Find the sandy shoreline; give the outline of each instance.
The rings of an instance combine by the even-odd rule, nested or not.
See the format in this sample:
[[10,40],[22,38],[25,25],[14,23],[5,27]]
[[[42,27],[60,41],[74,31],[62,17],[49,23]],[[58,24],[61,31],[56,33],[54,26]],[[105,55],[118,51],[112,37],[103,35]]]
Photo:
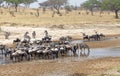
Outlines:
[[[1,35],[0,38],[0,42],[1,44],[5,44],[12,43],[13,40],[17,38],[23,39],[23,36],[26,31],[28,31],[30,36],[33,37],[31,36],[33,31],[36,31],[36,39],[40,39],[41,40],[44,36],[44,32],[46,29],[51,37],[52,35],[52,40],[59,40],[60,37],[65,36],[71,36],[75,39],[82,39],[82,33],[80,32],[83,32],[87,34],[87,35],[91,35],[95,34],[94,30],[98,31],[98,33],[102,33],[108,37],[110,36],[119,37],[120,35],[120,28],[117,26],[120,26],[120,24],[114,24],[116,25],[110,24],[112,25],[108,24],[110,25],[100,24],[95,24],[93,25],[89,25],[85,26],[79,25],[82,27],[80,28],[78,27],[77,29],[74,25],[70,26],[66,26],[69,27],[64,29],[57,28],[53,28],[39,27],[32,27],[24,26],[26,27],[14,26],[15,27],[11,26],[1,26],[1,30],[2,32],[0,34]],[[4,31],[11,32],[11,37],[10,35],[9,40],[5,40],[4,37]],[[70,27],[71,27],[73,28],[70,29]]]

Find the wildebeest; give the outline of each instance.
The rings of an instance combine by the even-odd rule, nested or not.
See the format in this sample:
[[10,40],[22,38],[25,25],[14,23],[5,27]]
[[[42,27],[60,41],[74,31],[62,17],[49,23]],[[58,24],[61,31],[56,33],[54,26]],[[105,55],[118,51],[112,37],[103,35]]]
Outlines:
[[60,44],[70,44],[68,43],[72,41],[72,37],[68,36],[66,37],[60,37],[59,40]]
[[55,59],[53,58],[58,58],[60,53],[59,46],[54,46],[56,47],[51,47],[50,49],[52,53],[52,58]]
[[105,35],[101,33],[99,34],[100,38],[104,38],[105,36]]
[[43,44],[44,43],[48,43],[51,42],[51,37],[45,37],[43,38],[42,39]]
[[89,35],[89,40],[93,39],[91,40],[98,40],[96,41],[100,40],[100,36],[98,35],[91,35],[90,37]]
[[81,32],[83,36],[83,40],[88,40],[89,42],[89,36],[82,32]]
[[42,45],[42,41],[40,40],[35,40],[34,42],[33,40],[33,44],[40,45]]
[[86,35],[85,33],[81,32],[83,35],[83,40],[89,40],[87,41],[93,40],[97,41],[102,39],[102,38],[106,36],[101,33],[99,35],[95,30],[95,34],[91,35]]
[[19,61],[17,62],[23,61],[23,59],[24,57],[27,61],[28,59],[28,55],[25,51],[19,50],[15,49],[17,50],[13,50],[15,51],[11,52],[10,57],[11,60],[15,62],[16,62]]
[[62,56],[66,55],[67,52],[66,47],[65,45],[60,45],[59,47],[60,55]]
[[46,47],[42,52],[43,52],[43,58],[46,59],[50,59],[52,54],[52,53],[50,49],[50,47]]
[[21,41],[19,38],[15,38],[17,39],[13,40],[13,44],[18,43]]
[[13,45],[14,43],[16,47],[17,49],[17,47],[21,41],[19,38],[15,38],[17,39],[13,40]]

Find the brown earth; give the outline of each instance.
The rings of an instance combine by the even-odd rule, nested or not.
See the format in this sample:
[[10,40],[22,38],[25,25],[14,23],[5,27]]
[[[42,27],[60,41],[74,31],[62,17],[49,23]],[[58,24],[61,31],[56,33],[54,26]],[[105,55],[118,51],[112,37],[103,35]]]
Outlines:
[[[117,71],[115,72],[118,72],[114,74],[110,74],[112,76],[116,76],[116,74],[120,74],[119,69],[120,71],[120,58],[118,57],[109,57],[105,58],[102,58],[90,60],[82,61],[72,61],[68,63],[64,62],[65,61],[59,62],[56,60],[50,60],[41,62],[39,61],[26,62],[11,64],[5,65],[1,65],[0,68],[0,76],[88,76],[86,75],[91,76],[109,76],[109,72],[108,70],[110,70],[116,67],[118,67]],[[73,75],[74,74],[76,75]]]
[[90,48],[99,48],[112,47],[120,46],[120,39],[115,39],[111,40],[101,41],[89,42],[84,42],[89,45]]

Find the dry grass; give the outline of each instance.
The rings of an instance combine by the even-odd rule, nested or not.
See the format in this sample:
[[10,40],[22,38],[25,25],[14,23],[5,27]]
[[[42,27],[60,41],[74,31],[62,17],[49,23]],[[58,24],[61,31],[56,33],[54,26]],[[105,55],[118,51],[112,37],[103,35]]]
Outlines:
[[[95,12],[94,16],[89,15],[91,14],[87,15],[85,13],[85,11],[73,11],[68,14],[67,13],[66,15],[64,10],[61,10],[63,14],[63,16],[61,16],[55,15],[55,17],[51,17],[52,13],[49,9],[44,15],[41,9],[40,12],[40,16],[38,17],[35,16],[36,12],[36,10],[26,9],[25,12],[23,12],[21,10],[23,10],[23,9],[20,10],[21,12],[19,12],[15,13],[15,17],[13,17],[9,14],[8,9],[2,9],[3,13],[4,14],[0,15],[0,22],[2,23],[6,22],[11,23],[15,23],[19,25],[19,24],[24,25],[37,25],[35,26],[39,25],[37,26],[44,25],[42,26],[53,25],[61,25],[59,24],[68,25],[80,25],[98,23],[118,23],[120,22],[119,18],[118,20],[114,19],[114,14],[112,12],[109,14],[106,12],[105,11],[101,17],[100,18],[99,12]],[[78,12],[81,12],[81,14],[78,14]],[[32,11],[33,15],[30,14]]]

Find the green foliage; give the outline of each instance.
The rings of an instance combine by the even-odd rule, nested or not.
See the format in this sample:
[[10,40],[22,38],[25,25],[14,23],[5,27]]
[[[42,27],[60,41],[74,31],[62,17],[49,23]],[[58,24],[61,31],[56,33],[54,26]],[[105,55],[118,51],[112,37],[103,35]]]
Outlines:
[[23,0],[24,5],[25,4],[29,4],[37,1],[38,0]]
[[40,6],[45,7],[52,7],[56,9],[58,9],[62,6],[66,4],[68,0],[48,0],[46,1],[42,2],[44,3],[40,3],[39,2]]
[[40,6],[46,8],[44,7],[49,7],[50,5],[49,1],[45,1],[41,3],[39,3]]
[[100,1],[96,0],[88,0],[84,2],[81,6],[87,10],[90,10],[91,11],[91,15],[93,15],[93,9],[96,8],[94,7],[99,8],[101,5]]
[[10,3],[14,5],[15,5],[15,10],[17,13],[17,9],[18,5],[24,3],[25,4],[29,4],[34,2],[38,0],[3,0],[6,1],[8,3]]
[[120,0],[103,0],[102,3],[102,9],[107,10],[120,10]]
[[105,10],[111,10],[115,12],[115,18],[118,19],[119,17],[118,16],[118,12],[120,9],[120,0],[103,0],[102,3],[102,9]]
[[51,5],[56,5],[54,4],[63,5],[65,3],[67,3],[67,0],[48,0]]
[[67,2],[67,0],[48,0],[48,1],[52,7],[53,7],[58,10],[61,6],[66,4]]
[[24,1],[22,0],[5,0],[7,3],[18,4],[22,3]]
[[81,6],[85,8],[90,10],[94,8],[95,7],[100,7],[101,3],[97,0],[88,0],[84,2]]
[[6,1],[8,3],[16,4],[27,3],[32,3],[38,0],[3,0]]
[[[61,7],[66,5],[68,0],[48,0],[42,3],[38,3],[41,5],[39,6],[46,7],[51,7],[56,10],[57,10],[57,14],[61,15],[60,10]],[[55,11],[54,11],[53,15],[54,15]],[[52,17],[53,17],[54,16],[52,16]]]
[[72,7],[69,5],[67,5],[64,7],[66,11],[72,11]]

